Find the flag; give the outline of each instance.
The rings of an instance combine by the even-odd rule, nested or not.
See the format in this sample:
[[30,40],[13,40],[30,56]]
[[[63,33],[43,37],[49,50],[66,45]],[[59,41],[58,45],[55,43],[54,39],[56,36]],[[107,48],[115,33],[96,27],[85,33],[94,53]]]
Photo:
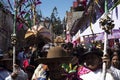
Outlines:
[[23,26],[23,24],[21,22],[18,27],[18,32]]
[[101,13],[105,13],[104,12],[102,8],[98,2],[98,0],[95,0],[95,2],[100,10]]

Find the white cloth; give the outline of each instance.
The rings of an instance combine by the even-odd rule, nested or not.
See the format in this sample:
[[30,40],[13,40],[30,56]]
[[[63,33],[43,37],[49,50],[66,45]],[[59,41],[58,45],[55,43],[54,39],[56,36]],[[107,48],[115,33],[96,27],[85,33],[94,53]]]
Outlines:
[[43,67],[47,65],[43,64],[39,64],[35,70],[34,72],[31,80],[36,80],[34,79],[42,78],[46,79],[46,75],[47,77],[45,69]]
[[[102,80],[101,77],[102,79],[102,74],[101,70],[98,70],[94,72],[90,72],[86,74],[80,76],[81,79],[86,80]],[[115,80],[110,73],[107,72],[106,75],[106,79],[104,80]]]
[[112,66],[110,67],[110,71],[113,76],[115,80],[120,80],[120,70]]

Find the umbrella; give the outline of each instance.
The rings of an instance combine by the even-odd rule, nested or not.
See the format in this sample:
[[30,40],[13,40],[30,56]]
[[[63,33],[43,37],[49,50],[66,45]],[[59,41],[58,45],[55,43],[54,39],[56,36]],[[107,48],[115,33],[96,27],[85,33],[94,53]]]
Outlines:
[[30,38],[28,37],[33,37],[33,36],[37,38],[39,37],[44,39],[48,41],[51,41],[52,40],[52,36],[49,30],[45,27],[41,25],[36,25],[28,29],[25,35],[25,39]]
[[[113,29],[111,34],[108,35],[108,39],[119,39],[120,37],[120,30],[118,29]],[[98,34],[96,38],[95,39],[96,41],[103,40],[104,40],[104,32],[103,32],[99,34]]]

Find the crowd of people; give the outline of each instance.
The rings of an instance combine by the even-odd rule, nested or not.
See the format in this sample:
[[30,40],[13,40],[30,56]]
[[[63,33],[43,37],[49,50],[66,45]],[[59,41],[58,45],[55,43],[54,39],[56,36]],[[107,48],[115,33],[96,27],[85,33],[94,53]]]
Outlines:
[[[17,52],[16,56],[16,60],[14,65],[15,69],[15,71],[12,70],[14,69],[9,69],[4,65],[0,65],[0,80],[100,80],[104,79],[101,77],[103,76],[102,71],[102,65],[104,61],[106,64],[106,69],[105,80],[120,80],[120,58],[120,47],[118,43],[116,48],[116,45],[115,48],[108,48],[107,51],[107,55],[104,55],[103,57],[103,52],[102,48],[92,47],[87,49],[82,45],[78,45],[74,47],[72,43],[70,42],[66,43],[64,43],[60,45],[53,45],[46,50],[44,47],[40,48],[35,45],[22,48]],[[12,58],[12,53],[11,55],[8,51],[7,53],[9,58]],[[35,62],[39,59],[43,59],[44,62]],[[62,58],[69,58],[68,62],[66,63],[65,62],[67,62]],[[66,65],[64,65],[64,69],[63,69],[62,64],[64,64],[64,62]],[[44,61],[46,60],[44,59],[50,59],[48,64],[48,60]],[[73,67],[74,67],[74,71],[70,68]],[[56,69],[57,65],[60,68]],[[58,71],[59,70],[64,70],[62,71],[64,72]],[[3,73],[5,74],[3,78]],[[65,73],[66,73],[66,75],[62,75]],[[58,62],[55,61],[58,59]],[[68,64],[69,66],[68,68],[67,65]],[[61,62],[59,61],[60,59],[61,61]],[[55,62],[55,64],[53,63]],[[57,78],[56,76],[57,74]],[[59,79],[58,77],[59,75]],[[50,62],[51,61],[53,62]],[[70,65],[69,64],[72,64]],[[71,69],[68,69],[69,68]]]

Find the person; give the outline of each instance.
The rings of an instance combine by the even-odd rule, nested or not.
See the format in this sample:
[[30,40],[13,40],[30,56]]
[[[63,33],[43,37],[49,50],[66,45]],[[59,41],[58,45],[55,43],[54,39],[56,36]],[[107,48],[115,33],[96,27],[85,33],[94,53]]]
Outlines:
[[65,79],[65,76],[61,75],[66,71],[64,71],[62,67],[61,67],[63,63],[67,63],[66,64],[70,62],[71,62],[71,61],[73,57],[68,57],[66,53],[63,48],[59,45],[60,46],[51,47],[48,51],[47,57],[46,58],[42,58],[36,59],[34,63],[37,65],[36,67],[40,64],[42,63],[43,64],[47,65],[49,69],[49,73],[48,78],[51,80],[63,80],[64,77]]
[[38,57],[37,47],[35,44],[32,48],[31,52],[29,53],[31,54],[30,61],[30,65],[36,65],[34,64],[35,58],[36,60],[39,56]]
[[22,47],[18,53],[17,58],[20,62],[20,67],[23,68],[23,62],[26,57],[24,51],[24,49]]
[[6,66],[0,65],[0,80],[5,80],[5,78],[11,74],[11,70],[10,72],[9,70],[4,67]]
[[120,69],[120,61],[119,57],[118,52],[114,52],[112,56],[111,57],[111,66],[116,67],[114,68]]
[[119,66],[120,68],[119,61],[119,57],[117,53],[115,51],[111,57],[111,65],[109,70],[110,70],[113,75],[113,76],[115,79],[116,80],[120,80],[120,76],[119,78],[120,74]]
[[66,52],[68,57],[69,56],[73,56],[73,44],[70,42],[69,42],[64,45],[64,49]]
[[[96,50],[97,51],[90,51],[86,52],[83,56],[83,61],[81,66],[79,67],[78,68],[78,77],[84,80],[102,80],[102,76],[101,78],[102,74],[102,58],[100,57],[102,57],[101,53]],[[110,72],[106,72],[106,76],[105,80],[115,80]]]
[[4,50],[0,49],[0,59],[4,58],[3,57],[3,51]]
[[31,80],[35,69],[35,66],[31,65],[30,65],[25,68],[25,72],[26,72],[28,76],[28,80]]
[[13,66],[15,67],[15,71],[13,71],[10,75],[5,78],[5,80],[27,80],[28,78],[28,76],[26,72],[25,73],[23,69],[21,69],[19,60],[16,60],[16,62]]
[[35,70],[34,72],[31,80],[47,80],[48,76],[48,73],[47,73],[49,70],[47,65],[43,64],[39,64]]
[[120,44],[118,39],[115,39],[114,47],[115,51],[120,51]]

